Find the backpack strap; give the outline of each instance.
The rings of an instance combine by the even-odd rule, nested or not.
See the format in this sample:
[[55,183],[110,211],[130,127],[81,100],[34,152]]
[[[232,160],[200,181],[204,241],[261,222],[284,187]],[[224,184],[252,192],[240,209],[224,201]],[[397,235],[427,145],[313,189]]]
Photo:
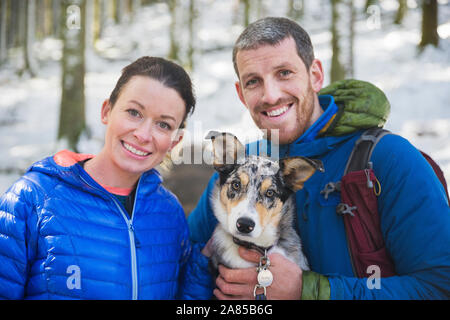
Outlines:
[[395,271],[393,263],[385,247],[384,240],[382,235],[378,209],[377,197],[374,187],[374,183],[378,181],[372,168],[372,164],[369,160],[373,150],[382,137],[390,132],[381,128],[372,128],[365,131],[357,141],[347,162],[340,186],[341,192],[341,203],[337,206],[336,211],[339,215],[342,215],[345,227],[348,246],[354,274],[360,278],[369,277],[367,271],[369,266],[377,266],[380,271],[381,277],[387,277],[395,275]]
[[392,133],[390,131],[379,127],[374,127],[376,128],[371,128],[365,131],[356,142],[351,154],[348,160],[344,171],[344,175],[350,172],[367,169],[372,169],[372,164],[369,160],[376,145],[381,139],[384,135]]
[[[356,142],[348,160],[344,171],[344,175],[350,172],[367,169],[372,169],[372,163],[369,161],[375,147],[382,137],[388,134],[393,134],[388,130],[377,127],[366,130]],[[439,165],[427,154],[424,151],[420,150],[419,151],[432,168],[434,172],[443,186],[446,194],[448,204],[450,205],[450,197],[448,192],[448,188],[445,176]]]

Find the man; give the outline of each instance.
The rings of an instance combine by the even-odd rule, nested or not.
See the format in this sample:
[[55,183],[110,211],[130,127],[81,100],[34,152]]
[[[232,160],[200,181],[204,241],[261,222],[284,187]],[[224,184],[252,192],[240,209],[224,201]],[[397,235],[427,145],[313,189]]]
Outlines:
[[[278,254],[269,255],[274,281],[267,289],[267,299],[448,299],[450,295],[450,214],[443,187],[424,158],[408,141],[396,135],[386,135],[378,143],[371,157],[374,169],[382,189],[378,199],[378,208],[384,241],[395,265],[396,276],[380,279],[380,286],[369,286],[366,278],[357,278],[353,272],[342,215],[336,215],[336,207],[340,200],[340,194],[335,192],[326,197],[320,192],[327,183],[341,180],[347,160],[355,143],[363,130],[351,130],[342,135],[329,134],[329,125],[333,125],[338,115],[336,105],[332,100],[319,98],[318,94],[322,87],[324,75],[320,61],[314,58],[313,49],[308,35],[297,23],[284,18],[264,18],[248,26],[237,40],[233,52],[233,61],[238,78],[236,89],[240,99],[246,107],[259,128],[267,129],[269,137],[272,130],[279,130],[280,156],[302,156],[322,160],[326,172],[314,174],[296,194],[299,233],[312,271],[302,272],[298,266]],[[214,295],[220,299],[254,299],[253,290],[257,281],[255,268],[232,270],[220,265]],[[214,175],[211,180],[197,207],[188,218],[193,241],[205,242],[209,239],[216,224],[208,199],[218,175]],[[240,247],[240,256],[250,261],[259,262],[259,255],[253,251]],[[350,90],[348,96],[357,96],[356,90]]]

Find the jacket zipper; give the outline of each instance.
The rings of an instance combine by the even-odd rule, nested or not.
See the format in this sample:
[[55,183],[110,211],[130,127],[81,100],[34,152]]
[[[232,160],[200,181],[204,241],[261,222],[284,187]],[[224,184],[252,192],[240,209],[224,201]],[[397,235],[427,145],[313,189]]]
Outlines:
[[135,213],[136,200],[140,183],[140,179],[138,181],[131,219],[129,219],[127,213],[124,212],[120,205],[114,197],[108,193],[107,193],[100,189],[94,187],[81,176],[80,176],[83,181],[89,186],[106,194],[114,203],[124,219],[127,225],[130,243],[131,263],[132,287],[132,300],[138,300],[138,288],[137,265],[137,260],[136,247],[135,234],[133,224],[133,220]]

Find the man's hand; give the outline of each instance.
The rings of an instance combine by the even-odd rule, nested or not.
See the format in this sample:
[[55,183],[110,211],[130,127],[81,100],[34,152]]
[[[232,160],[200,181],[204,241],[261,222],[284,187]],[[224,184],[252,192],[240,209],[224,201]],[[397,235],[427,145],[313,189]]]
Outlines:
[[[267,300],[298,300],[301,298],[302,280],[302,271],[297,265],[278,253],[268,255],[271,263],[269,269],[273,275],[273,283],[267,287]],[[214,295],[220,300],[254,300],[253,292],[254,288],[257,283],[257,276],[256,267],[241,269],[229,269],[219,264],[219,275],[216,282],[218,288],[214,290]],[[258,263],[261,256],[259,253],[240,247],[238,252],[243,259],[253,262]]]

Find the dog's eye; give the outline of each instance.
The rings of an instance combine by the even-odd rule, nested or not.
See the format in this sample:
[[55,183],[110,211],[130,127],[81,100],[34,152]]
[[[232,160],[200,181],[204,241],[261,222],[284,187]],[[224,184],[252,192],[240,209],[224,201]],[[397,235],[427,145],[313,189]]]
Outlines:
[[266,197],[270,198],[274,196],[275,192],[272,190],[267,190],[265,194],[266,196]]
[[233,182],[232,184],[232,188],[236,191],[239,191],[240,190],[241,186],[240,182]]

